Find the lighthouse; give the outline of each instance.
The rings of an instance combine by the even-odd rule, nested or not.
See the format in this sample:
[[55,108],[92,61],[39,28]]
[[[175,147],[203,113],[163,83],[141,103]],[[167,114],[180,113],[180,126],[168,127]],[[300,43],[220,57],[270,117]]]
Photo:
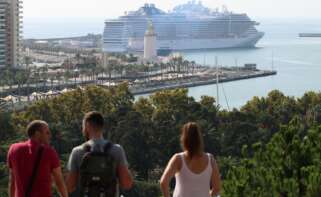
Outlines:
[[144,38],[144,59],[149,61],[154,60],[157,58],[157,36],[154,30],[154,29],[153,25],[151,21],[148,22],[148,27],[145,33]]

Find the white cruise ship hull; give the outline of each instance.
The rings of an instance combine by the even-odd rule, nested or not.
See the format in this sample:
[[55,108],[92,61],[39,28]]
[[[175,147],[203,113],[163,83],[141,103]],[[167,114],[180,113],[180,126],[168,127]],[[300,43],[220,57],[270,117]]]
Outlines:
[[167,47],[172,50],[176,51],[187,50],[208,49],[232,48],[254,47],[258,41],[262,38],[263,34],[259,34],[251,36],[242,38],[230,38],[222,39],[224,38],[216,39],[186,39],[182,40],[166,41],[160,41],[158,46],[160,47],[157,49],[166,49],[166,46]]
[[[260,24],[252,20],[245,14],[237,14],[226,11],[222,13],[218,12],[212,13],[205,7],[200,4],[188,3],[177,10],[189,11],[184,13],[176,12],[172,12],[166,13],[158,9],[153,5],[145,5],[138,10],[116,19],[106,20],[103,39],[103,50],[106,52],[115,52],[144,51],[144,38],[147,28],[147,24],[152,23],[156,34],[157,40],[157,51],[174,51],[231,48],[254,47],[259,40],[263,37],[264,33],[258,31],[255,26]],[[200,10],[195,16],[194,10]]]
[[[169,40],[157,40],[157,49],[160,50],[181,51],[188,50],[195,50],[210,49],[233,48],[238,48],[255,47],[256,43],[263,37],[264,33],[259,32],[259,33],[240,38],[229,38],[207,39],[191,39]],[[144,45],[143,40],[136,40],[131,43],[127,48],[128,49],[123,48],[123,51],[144,51]]]

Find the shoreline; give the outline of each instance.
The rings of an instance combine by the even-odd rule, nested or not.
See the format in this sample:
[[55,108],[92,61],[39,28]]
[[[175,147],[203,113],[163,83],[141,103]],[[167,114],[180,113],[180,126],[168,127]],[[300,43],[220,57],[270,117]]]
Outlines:
[[[130,85],[130,81],[128,87],[130,92],[135,96],[153,93],[158,91],[171,89],[182,88],[186,88],[202,86],[213,84],[217,84],[216,70],[212,68],[202,68],[198,74],[193,76],[188,76],[174,79],[170,78],[163,80],[156,80],[145,81],[142,83],[137,83],[135,87],[135,85]],[[12,96],[11,100],[5,103],[1,102],[0,105],[0,109],[4,109],[8,107],[7,111],[8,110],[22,110],[26,106],[38,100],[47,99],[58,95],[71,90],[76,87],[80,85],[88,85],[95,84],[104,88],[108,88],[110,86],[97,83],[97,81],[86,81],[86,82],[78,84],[69,83],[62,86],[61,85],[59,90],[53,90],[51,86],[47,86],[37,90],[36,91],[37,87],[33,87],[36,92],[32,93],[29,97],[26,95],[19,97]],[[229,71],[224,69],[219,72],[224,75],[219,77],[218,83],[222,83],[243,80],[255,78],[262,77],[272,76],[277,74],[277,71],[269,70],[247,70],[240,73],[234,73],[235,69]],[[151,75],[156,79],[158,78],[157,75]],[[34,98],[30,100],[25,100],[30,97]],[[57,88],[57,84],[54,84],[55,88]],[[171,77],[169,73],[167,77]],[[37,84],[33,84],[31,85],[37,86]],[[18,89],[14,88],[15,92]],[[63,90],[60,88],[66,88]],[[26,87],[23,89],[26,90]]]

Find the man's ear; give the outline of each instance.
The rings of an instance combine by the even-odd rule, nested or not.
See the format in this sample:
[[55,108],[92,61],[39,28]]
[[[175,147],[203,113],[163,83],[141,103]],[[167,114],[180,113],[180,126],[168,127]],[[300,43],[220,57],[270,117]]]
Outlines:
[[33,136],[33,137],[37,138],[40,137],[43,131],[39,130],[35,131],[35,132]]
[[89,121],[85,122],[85,126],[87,130],[88,131],[92,131],[92,127],[90,123],[88,122]]

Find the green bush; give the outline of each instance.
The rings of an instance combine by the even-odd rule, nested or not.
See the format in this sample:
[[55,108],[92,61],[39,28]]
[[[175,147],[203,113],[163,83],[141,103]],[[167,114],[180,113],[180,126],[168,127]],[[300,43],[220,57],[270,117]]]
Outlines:
[[125,197],[160,197],[160,190],[157,181],[170,158],[175,153],[181,151],[179,143],[180,127],[188,121],[194,121],[199,123],[202,129],[206,151],[214,154],[218,162],[223,181],[223,187],[222,196],[320,196],[321,190],[321,160],[320,156],[321,148],[321,93],[310,92],[299,98],[289,97],[278,91],[271,91],[267,97],[255,97],[240,109],[229,111],[222,110],[217,106],[214,98],[203,96],[200,101],[188,96],[188,91],[184,89],[169,90],[158,92],[147,98],[141,98],[135,101],[127,86],[124,84],[107,90],[96,86],[90,86],[83,89],[79,88],[55,98],[37,102],[29,106],[23,111],[14,113],[0,112],[0,167],[0,197],[4,196],[7,189],[8,176],[5,167],[6,154],[10,144],[23,140],[25,136],[24,131],[27,124],[33,119],[43,119],[49,123],[52,134],[52,144],[57,151],[64,167],[73,147],[82,143],[84,139],[81,133],[82,118],[87,111],[98,110],[103,113],[106,123],[106,134],[110,140],[123,146],[131,169],[136,178],[142,182],[136,182],[133,189],[123,193]]
[[300,123],[295,118],[288,126],[284,126],[278,133],[273,136],[269,143],[265,146],[256,145],[257,147],[253,158],[248,158],[242,159],[240,165],[231,167],[223,184],[223,196],[260,196],[264,197],[275,196],[305,196],[309,197],[320,196],[321,190],[321,127],[315,128],[308,131],[307,134],[300,137]]
[[130,190],[122,193],[124,197],[157,197],[161,196],[161,192],[160,189],[159,184],[155,183],[150,183],[146,182],[136,181],[134,184],[133,188]]
[[0,195],[1,197],[5,197],[8,196],[7,193],[8,189],[7,191],[8,179],[8,172],[6,168],[6,164],[4,162],[0,162]]

